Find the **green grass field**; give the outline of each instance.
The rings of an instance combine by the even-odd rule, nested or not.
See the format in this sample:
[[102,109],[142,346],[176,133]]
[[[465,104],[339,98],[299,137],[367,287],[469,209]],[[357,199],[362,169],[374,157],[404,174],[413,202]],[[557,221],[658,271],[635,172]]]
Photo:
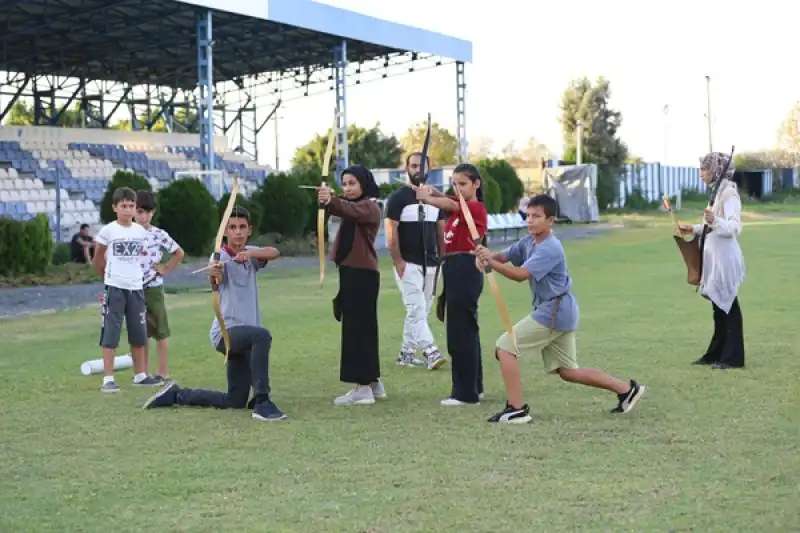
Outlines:
[[[491,348],[502,327],[491,293],[486,288],[480,308],[488,398],[478,407],[444,409],[438,403],[449,391],[449,365],[436,372],[394,367],[393,360],[400,341],[404,311],[388,265],[384,265],[380,311],[383,375],[390,398],[371,407],[333,407],[332,398],[347,389],[338,382],[339,330],[330,313],[336,272],[329,272],[325,289],[318,289],[316,271],[264,273],[261,297],[265,325],[274,333],[271,374],[274,400],[291,417],[285,424],[253,422],[249,413],[188,408],[144,411],[139,407],[152,391],[130,387],[130,370],[120,374],[121,395],[101,395],[101,377],[79,375],[80,362],[98,357],[98,308],[0,322],[3,415],[0,439],[0,532],[18,533],[130,531],[209,532],[409,533],[627,531],[658,532],[787,532],[800,530],[800,385],[800,339],[796,283],[800,261],[800,219],[749,219],[742,238],[748,275],[741,293],[749,369],[722,373],[688,364],[704,351],[711,333],[711,306],[685,283],[685,268],[665,224],[565,243],[581,311],[579,349],[581,364],[606,369],[623,379],[634,377],[650,388],[634,412],[620,417],[606,413],[616,403],[612,394],[564,383],[542,373],[540,360],[524,360],[524,385],[536,422],[523,427],[500,427],[484,422],[505,400]],[[209,294],[168,295],[172,333],[171,372],[183,386],[225,387],[223,360],[208,345],[208,328],[213,316]],[[504,282],[500,285],[513,318],[530,312],[527,285]],[[444,345],[443,326],[433,319],[438,340]]]

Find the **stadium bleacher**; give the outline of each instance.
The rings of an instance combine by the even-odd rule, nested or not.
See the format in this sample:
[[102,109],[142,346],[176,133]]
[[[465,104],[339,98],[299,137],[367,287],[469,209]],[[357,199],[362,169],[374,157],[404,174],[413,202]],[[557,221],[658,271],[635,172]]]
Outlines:
[[[99,206],[111,178],[121,168],[146,176],[154,190],[159,190],[185,174],[200,171],[199,135],[68,128],[1,126],[0,131],[0,215],[17,220],[29,220],[39,213],[47,215],[55,238],[56,218],[56,177],[61,179],[61,240],[68,241],[83,222],[89,224],[92,235],[101,228]],[[248,197],[272,171],[271,167],[259,165],[246,155],[230,152],[225,138],[215,138],[215,167],[229,176],[223,182],[223,191],[229,191],[232,185],[232,173],[240,176],[240,194]],[[502,240],[518,237],[526,223],[517,213],[489,215],[488,228],[491,235]],[[220,184],[217,179],[207,176],[202,180],[215,197],[219,196]]]
[[[83,222],[91,225],[93,234],[100,226],[99,204],[114,173],[121,169],[133,171],[147,178],[154,190],[159,190],[178,178],[201,170],[199,159],[199,135],[56,128],[40,126],[1,126],[0,131],[0,215],[17,220],[29,220],[40,213],[48,216],[54,235],[56,226],[56,181],[61,180],[61,240],[67,242]],[[215,169],[228,173],[222,185],[223,191],[228,192],[232,186],[232,174],[237,173],[240,180],[240,194],[248,197],[272,171],[271,167],[259,165],[246,155],[229,151],[225,138],[216,138]],[[215,177],[205,176],[203,181],[215,197],[219,197],[220,183]],[[101,137],[102,143],[89,141]]]

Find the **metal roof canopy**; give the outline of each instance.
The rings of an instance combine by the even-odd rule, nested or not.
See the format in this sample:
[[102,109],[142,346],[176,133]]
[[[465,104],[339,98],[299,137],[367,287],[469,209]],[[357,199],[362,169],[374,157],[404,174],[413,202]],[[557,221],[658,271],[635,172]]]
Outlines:
[[153,84],[189,89],[197,88],[197,16],[209,8],[213,13],[214,81],[221,82],[268,72],[281,72],[295,69],[331,67],[333,63],[332,49],[346,39],[348,62],[364,62],[392,54],[411,52],[432,54],[464,63],[472,62],[472,44],[464,40],[367,16],[346,10],[305,0],[0,0],[0,70],[35,75],[50,75],[127,83],[132,85]]

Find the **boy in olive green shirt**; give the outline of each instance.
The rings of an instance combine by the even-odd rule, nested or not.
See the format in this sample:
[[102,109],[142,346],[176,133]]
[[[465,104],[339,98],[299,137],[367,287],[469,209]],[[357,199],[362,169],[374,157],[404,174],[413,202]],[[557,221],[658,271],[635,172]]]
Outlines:
[[[158,358],[158,370],[154,378],[160,381],[169,380],[167,364],[168,354],[168,339],[170,332],[164,298],[163,278],[177,266],[184,256],[184,251],[164,230],[150,224],[156,212],[156,202],[153,193],[143,190],[137,193],[135,221],[148,232],[145,252],[142,256],[142,269],[144,273],[144,292],[147,310],[147,321],[148,337],[155,338]],[[161,265],[163,251],[169,252],[173,256],[167,265]],[[145,345],[145,354],[146,368],[149,368],[149,346]]]

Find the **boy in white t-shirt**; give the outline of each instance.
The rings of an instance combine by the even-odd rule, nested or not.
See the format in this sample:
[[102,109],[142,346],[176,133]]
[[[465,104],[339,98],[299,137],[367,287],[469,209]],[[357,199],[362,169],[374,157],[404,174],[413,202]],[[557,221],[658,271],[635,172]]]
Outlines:
[[129,343],[135,370],[134,385],[153,386],[162,382],[147,376],[143,351],[147,342],[146,309],[143,287],[143,274],[141,264],[141,256],[146,253],[147,231],[133,220],[136,207],[136,194],[131,188],[121,187],[113,193],[112,206],[118,220],[105,226],[95,237],[96,251],[92,262],[97,272],[104,279],[105,289],[102,308],[102,323],[100,344],[103,349],[104,380],[101,391],[105,393],[116,393],[120,390],[114,381],[114,361],[121,334],[123,319],[126,323]]

